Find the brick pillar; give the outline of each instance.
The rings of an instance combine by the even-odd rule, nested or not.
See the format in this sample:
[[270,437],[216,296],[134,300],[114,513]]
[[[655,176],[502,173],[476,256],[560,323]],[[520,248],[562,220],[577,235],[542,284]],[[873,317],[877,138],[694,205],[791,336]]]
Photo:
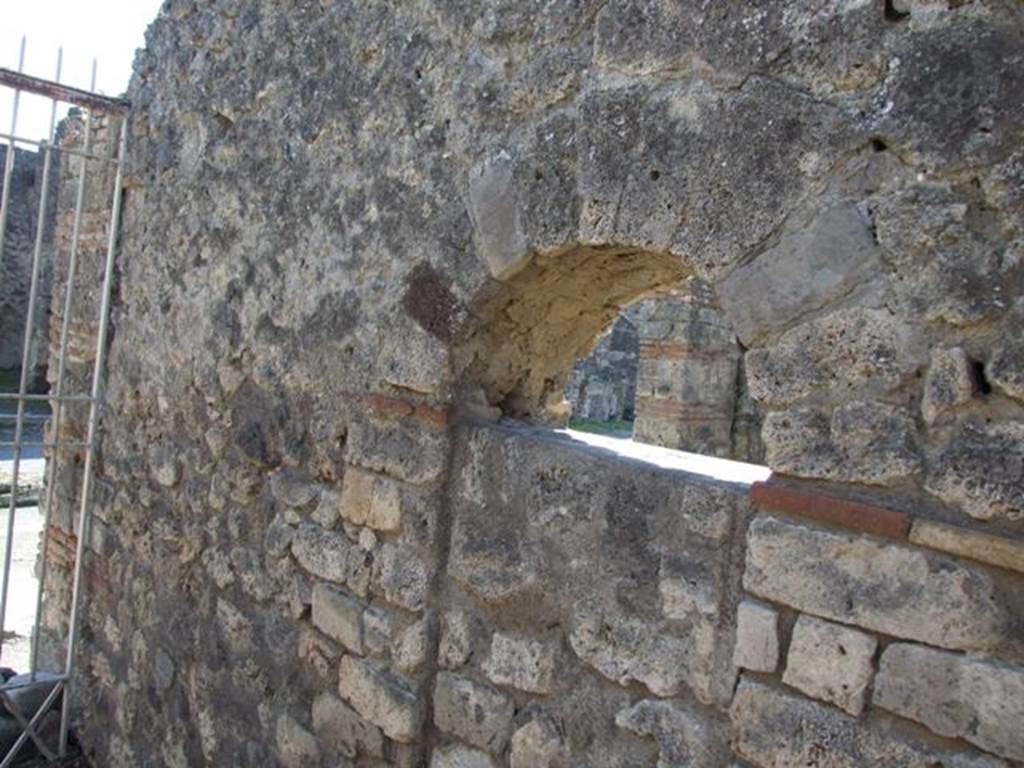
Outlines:
[[748,458],[745,447],[741,457],[734,450],[734,441],[746,447],[747,440],[733,441],[733,427],[739,396],[738,378],[742,354],[730,321],[717,305],[712,289],[700,280],[690,279],[672,294],[646,301],[638,317],[639,349],[634,437],[637,441],[722,457]]

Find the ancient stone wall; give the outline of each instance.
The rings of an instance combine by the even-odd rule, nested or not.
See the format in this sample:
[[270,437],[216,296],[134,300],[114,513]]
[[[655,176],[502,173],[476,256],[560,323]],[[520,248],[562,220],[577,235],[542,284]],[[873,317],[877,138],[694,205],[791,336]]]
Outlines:
[[[97,511],[107,534],[89,548],[90,598],[81,653],[90,706],[79,711],[80,734],[99,765],[749,765],[1011,766],[1024,760],[1020,729],[1024,429],[1021,144],[1024,115],[1024,17],[1018,3],[849,3],[493,2],[376,5],[170,2],[151,31],[130,92],[132,185],[125,212]],[[694,275],[710,283],[737,334],[773,480],[749,490],[551,443],[552,434],[507,424],[564,420],[563,391],[571,367],[626,305]]]

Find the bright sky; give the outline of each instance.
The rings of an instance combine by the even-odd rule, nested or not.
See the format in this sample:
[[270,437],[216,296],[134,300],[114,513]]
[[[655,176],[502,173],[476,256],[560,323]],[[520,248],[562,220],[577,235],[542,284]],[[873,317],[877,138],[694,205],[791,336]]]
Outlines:
[[[89,88],[93,57],[97,60],[97,92],[113,96],[121,95],[127,88],[136,49],[143,47],[145,30],[158,13],[162,0],[0,0],[0,67],[17,70],[22,34],[27,37],[24,73],[51,80],[56,79],[57,49],[63,45],[63,72],[60,82],[82,88]],[[46,138],[50,117],[50,101],[22,93],[17,135],[35,139]],[[0,87],[0,133],[10,133],[13,91]],[[67,105],[60,104],[57,113],[58,121],[67,113]]]

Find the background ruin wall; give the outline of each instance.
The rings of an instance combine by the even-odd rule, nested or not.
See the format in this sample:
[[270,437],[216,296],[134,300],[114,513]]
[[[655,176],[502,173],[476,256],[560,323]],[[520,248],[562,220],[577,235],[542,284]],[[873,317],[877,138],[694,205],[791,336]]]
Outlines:
[[[1024,15],[1016,2],[620,2],[331,4],[170,1],[150,31],[131,89],[130,174],[121,239],[104,428],[81,655],[79,735],[98,765],[769,766],[1011,766],[1024,761],[1024,342],[1021,335],[1024,238]],[[764,418],[761,436],[774,480],[754,488],[649,467],[567,443],[535,424],[565,417],[562,393],[570,368],[626,305],[694,274],[710,284],[745,350],[740,371]],[[57,571],[49,595],[67,588]]]

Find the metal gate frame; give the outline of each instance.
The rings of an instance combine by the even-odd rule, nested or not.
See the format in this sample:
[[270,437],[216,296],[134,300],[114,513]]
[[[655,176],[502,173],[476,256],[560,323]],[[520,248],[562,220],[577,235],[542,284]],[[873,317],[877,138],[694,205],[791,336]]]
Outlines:
[[[0,203],[0,261],[2,265],[10,202],[10,189],[17,144],[35,145],[44,156],[38,220],[36,228],[18,393],[0,393],[0,400],[16,401],[14,442],[0,442],[0,446],[13,449],[13,466],[0,591],[0,656],[3,649],[3,627],[6,616],[22,449],[35,446],[46,451],[44,518],[34,625],[31,641],[30,680],[36,681],[42,611],[49,557],[48,535],[52,517],[61,447],[83,450],[85,455],[78,505],[77,539],[64,671],[45,680],[53,685],[40,708],[28,718],[5,691],[0,690],[0,702],[18,721],[23,731],[0,763],[0,768],[10,767],[30,738],[48,762],[67,756],[73,682],[83,588],[83,563],[91,525],[93,468],[103,397],[103,378],[113,270],[120,221],[128,120],[121,120],[116,158],[92,152],[94,120],[100,116],[125,116],[131,104],[95,93],[96,65],[93,61],[91,90],[86,91],[61,84],[62,51],[58,51],[55,81],[33,77],[23,74],[26,42],[22,37],[18,71],[0,68],[0,88],[14,91],[10,132],[0,134],[7,146]],[[43,395],[28,394],[28,371],[36,314],[53,154],[59,152],[79,160],[75,206],[68,260],[56,379],[50,393]],[[73,301],[89,163],[115,164],[115,175],[98,315],[98,329],[89,394],[76,394],[64,392],[71,310]],[[51,99],[48,141],[36,141],[18,135],[18,111],[22,91]],[[56,145],[57,110],[59,102],[85,109],[84,141],[81,149]],[[51,442],[26,443],[24,432],[26,403],[43,400],[51,404]],[[89,403],[86,442],[60,442],[60,426],[67,403]],[[59,742],[56,754],[46,745],[36,730],[62,694]],[[55,237],[53,259],[60,257]]]

